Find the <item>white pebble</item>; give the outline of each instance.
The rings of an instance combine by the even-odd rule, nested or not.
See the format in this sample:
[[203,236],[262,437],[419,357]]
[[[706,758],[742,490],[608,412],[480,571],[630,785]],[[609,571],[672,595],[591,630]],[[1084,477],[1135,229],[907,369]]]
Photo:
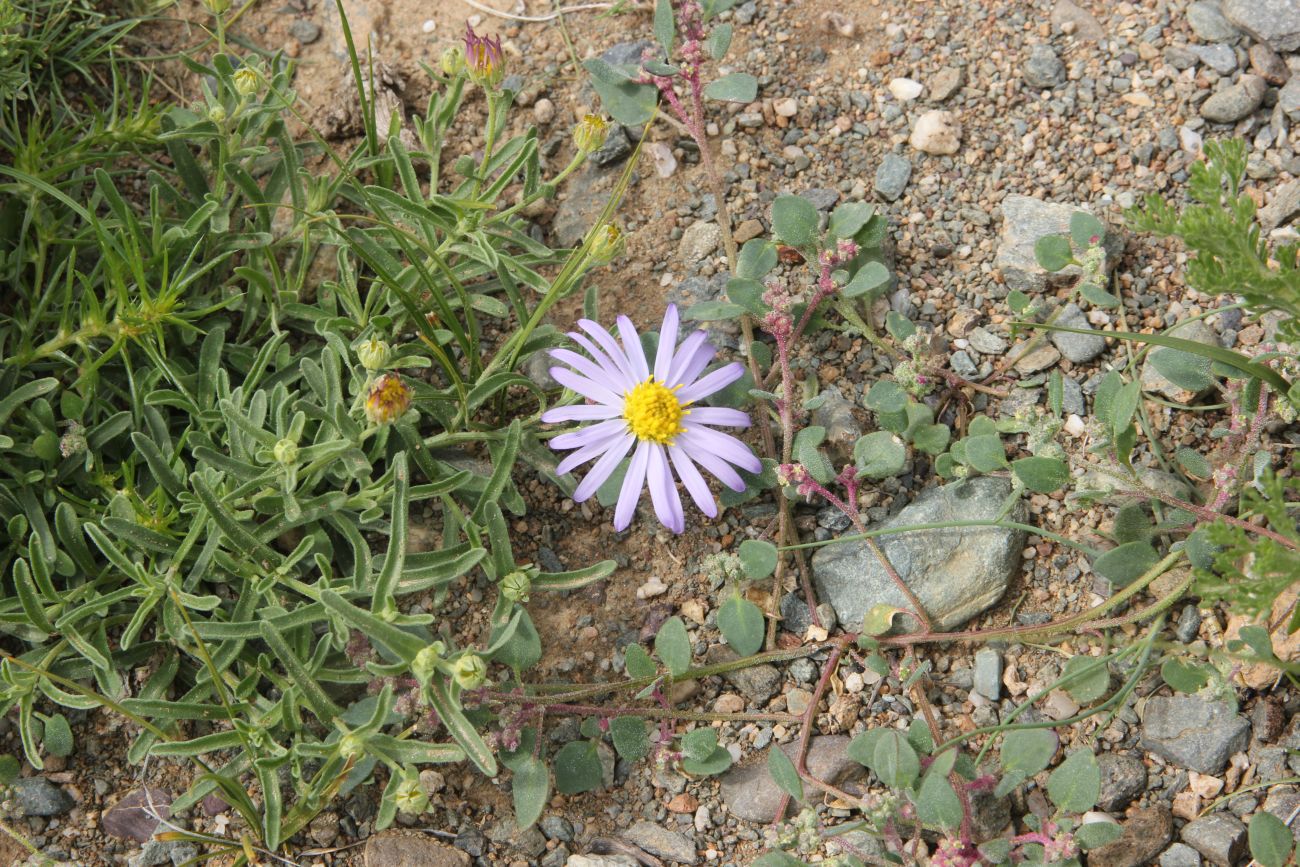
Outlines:
[[1082,436],[1086,430],[1086,424],[1078,414],[1070,414],[1064,423],[1063,428],[1067,434],[1077,437]]
[[656,172],[660,178],[667,178],[672,176],[676,171],[678,164],[672,150],[667,144],[660,142],[653,142],[647,146],[654,163]]
[[794,117],[798,111],[798,102],[793,98],[785,98],[774,103],[773,108],[775,112],[778,116],[789,118]]
[[859,693],[863,691],[865,685],[861,674],[857,672],[852,672],[844,678],[844,686],[846,691],[850,693]]
[[1202,145],[1202,137],[1197,131],[1193,130],[1186,126],[1182,126],[1179,130],[1179,139],[1181,148],[1190,154],[1195,155],[1199,153]]
[[555,118],[556,110],[554,103],[549,99],[544,97],[537,100],[534,104],[533,108],[535,120],[540,124],[548,124]]
[[663,594],[669,589],[658,576],[652,576],[646,582],[637,589],[636,593],[637,599],[648,599]]
[[472,14],[467,19],[467,23],[472,27],[476,28],[481,25],[483,19],[481,15],[477,14]]
[[422,31],[427,34],[433,32],[436,28],[436,22],[432,19],[426,19],[422,25]]
[[915,100],[921,95],[924,89],[924,85],[912,79],[899,77],[892,79],[888,86],[890,91],[897,100],[904,102]]
[[1094,308],[1088,312],[1087,318],[1092,325],[1100,327],[1110,324],[1111,320],[1111,316],[1106,311],[1099,308]]

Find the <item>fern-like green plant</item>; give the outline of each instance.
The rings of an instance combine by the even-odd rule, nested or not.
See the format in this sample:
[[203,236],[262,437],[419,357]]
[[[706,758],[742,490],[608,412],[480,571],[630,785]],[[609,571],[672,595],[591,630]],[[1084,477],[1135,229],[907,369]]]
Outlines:
[[1206,142],[1206,159],[1191,166],[1187,193],[1192,201],[1179,212],[1161,196],[1152,194],[1126,214],[1134,229],[1180,238],[1195,255],[1188,263],[1187,280],[1194,289],[1213,295],[1235,294],[1242,296],[1253,315],[1276,310],[1285,314],[1278,331],[1287,340],[1300,339],[1300,270],[1296,269],[1300,245],[1282,244],[1271,249],[1256,220],[1255,201],[1241,192],[1247,161],[1246,143],[1239,140]]

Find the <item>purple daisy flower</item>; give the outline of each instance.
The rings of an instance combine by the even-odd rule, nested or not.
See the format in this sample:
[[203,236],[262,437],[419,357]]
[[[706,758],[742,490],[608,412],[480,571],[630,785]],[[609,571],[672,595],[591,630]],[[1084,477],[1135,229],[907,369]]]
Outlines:
[[746,487],[735,467],[757,474],[763,465],[745,444],[711,426],[749,427],[750,416],[737,409],[695,406],[696,402],[726,387],[744,374],[743,364],[731,363],[700,377],[716,353],[703,330],[695,330],[678,345],[679,316],[675,305],[667,306],[652,372],[632,322],[625,316],[618,316],[617,329],[622,345],[600,325],[584,318],[577,323],[586,334],[569,333],[591,358],[567,349],[552,349],[551,356],[569,366],[550,368],[554,379],[592,402],[556,408],[542,414],[542,422],[593,421],[598,423],[551,439],[551,448],[576,450],[561,461],[556,471],[561,475],[590,460],[597,461],[573,493],[575,502],[587,500],[608,479],[630,450],[632,457],[621,486],[613,526],[620,531],[629,526],[643,486],[648,485],[656,514],[663,525],[678,534],[684,530],[684,509],[676,487],[674,471],[702,512],[715,518],[718,507],[698,467],[703,468],[737,492]]

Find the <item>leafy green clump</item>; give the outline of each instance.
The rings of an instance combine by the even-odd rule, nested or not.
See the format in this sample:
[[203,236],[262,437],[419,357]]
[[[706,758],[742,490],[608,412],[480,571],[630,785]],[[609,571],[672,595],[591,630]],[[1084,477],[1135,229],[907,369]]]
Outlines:
[[1247,163],[1247,144],[1240,140],[1206,142],[1206,160],[1192,165],[1187,191],[1192,202],[1179,213],[1166,199],[1154,194],[1126,214],[1133,228],[1181,239],[1195,255],[1186,266],[1189,285],[1210,295],[1242,295],[1252,313],[1279,311],[1285,314],[1278,329],[1286,340],[1300,339],[1300,270],[1296,267],[1300,245],[1284,243],[1271,251],[1256,220],[1256,204],[1241,191]]

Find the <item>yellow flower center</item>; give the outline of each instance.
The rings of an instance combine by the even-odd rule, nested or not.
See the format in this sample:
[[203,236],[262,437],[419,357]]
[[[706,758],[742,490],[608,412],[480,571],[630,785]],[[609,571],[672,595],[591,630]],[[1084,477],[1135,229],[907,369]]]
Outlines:
[[638,385],[625,395],[624,417],[633,433],[638,439],[652,441],[662,445],[670,445],[674,437],[685,430],[681,423],[683,416],[689,413],[674,393],[676,389],[671,389],[660,383],[653,376]]

